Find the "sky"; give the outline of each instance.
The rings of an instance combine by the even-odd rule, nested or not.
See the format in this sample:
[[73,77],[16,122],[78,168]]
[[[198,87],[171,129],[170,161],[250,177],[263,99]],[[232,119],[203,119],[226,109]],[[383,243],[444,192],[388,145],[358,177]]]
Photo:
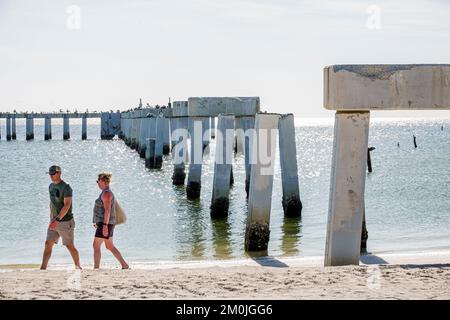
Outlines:
[[[0,111],[46,111],[63,109],[94,110],[126,109],[137,106],[141,97],[144,103],[165,105],[169,100],[185,100],[192,96],[260,96],[261,108],[269,112],[292,113],[297,117],[332,117],[334,112],[323,109],[323,67],[334,64],[450,63],[450,0],[400,0],[396,1],[334,0],[168,0],[161,1],[125,0],[40,0],[0,0]],[[450,117],[449,111],[436,111],[394,112],[374,112],[374,116]]]

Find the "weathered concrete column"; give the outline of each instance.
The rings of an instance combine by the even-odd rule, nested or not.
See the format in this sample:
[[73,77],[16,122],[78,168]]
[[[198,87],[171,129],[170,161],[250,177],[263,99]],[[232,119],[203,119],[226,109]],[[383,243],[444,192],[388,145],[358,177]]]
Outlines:
[[333,266],[355,264],[359,264],[364,205],[364,197],[369,127],[369,111],[360,112],[354,111],[349,112],[337,111],[335,118],[333,153],[331,175],[330,200],[329,206],[325,261],[325,266]]
[[209,128],[210,130],[210,124],[209,117],[206,117],[202,118],[202,125],[203,143],[203,149],[204,151],[209,144],[210,142],[210,133]]
[[115,133],[114,133],[112,117],[111,113],[107,112],[103,112],[101,115],[101,139],[104,140],[110,140],[114,137]]
[[283,195],[282,200],[283,209],[286,216],[295,217],[301,217],[302,205],[300,198],[297,161],[294,118],[293,114],[287,114],[281,116],[278,124],[279,130],[280,164],[281,168],[282,184]]
[[64,116],[63,119],[63,140],[69,140],[70,138],[70,131],[69,122],[69,118],[68,116]]
[[255,144],[253,149],[254,155],[254,163],[251,168],[250,191],[248,203],[248,213],[245,240],[245,247],[246,251],[258,251],[267,250],[270,233],[270,217],[273,182],[273,176],[276,147],[276,140],[279,114],[259,113],[256,116],[255,125],[256,135]]
[[163,157],[164,132],[165,124],[164,125],[165,119],[162,117],[158,116],[157,118],[156,116],[156,132],[155,153],[155,168],[159,169],[162,167]]
[[141,124],[138,139],[138,145],[137,150],[141,158],[145,158],[146,142],[147,137],[148,139],[148,128],[149,122],[147,118],[143,118],[139,120]]
[[51,122],[51,117],[49,116],[47,116],[44,121],[44,140],[50,140],[52,139]]
[[235,135],[236,139],[235,150],[236,153],[243,153],[243,133],[241,121],[241,118],[237,117],[236,119],[235,117]]
[[136,120],[136,129],[135,144],[133,149],[135,150],[139,153],[140,139],[142,120],[141,115],[141,111],[139,111],[138,114],[139,118],[137,119]]
[[211,135],[211,139],[215,139],[216,133],[215,134],[216,130],[216,123],[215,125],[216,118],[214,117],[210,117],[210,123]]
[[166,117],[163,117],[163,153],[164,155],[168,155],[170,152],[171,147],[170,136],[170,119]]
[[6,139],[7,141],[11,141],[11,117],[8,116],[5,120],[6,120]]
[[211,217],[216,218],[228,216],[229,200],[230,184],[233,150],[232,150],[234,135],[234,115],[221,114],[218,118],[217,137],[215,159],[213,185],[213,189],[210,210]]
[[17,137],[16,132],[16,118],[14,114],[11,119],[12,132],[11,135],[12,140],[16,140]]
[[[137,144],[138,120],[137,118],[133,118],[132,121],[131,139],[131,141],[130,148],[134,150],[135,149],[136,149]],[[137,116],[135,112],[134,114],[134,117]]]
[[241,124],[244,134],[243,138],[244,142],[244,146],[245,168],[246,177],[245,184],[245,189],[248,198],[249,192],[250,179],[251,167],[251,157],[252,143],[254,139],[255,127],[255,118],[247,116],[241,118]]
[[154,169],[155,167],[155,153],[156,139],[152,138],[148,138],[147,141],[146,151],[145,160],[145,164],[146,168],[150,169]]
[[173,185],[184,185],[185,177],[186,176],[185,169],[185,164],[187,161],[187,150],[188,146],[187,142],[188,138],[188,132],[186,128],[178,127],[181,123],[180,118],[175,118],[171,125],[171,127],[173,122],[172,142],[176,141],[175,142],[172,152],[174,168],[173,176],[172,177]]
[[28,115],[26,119],[26,140],[33,140],[34,138],[34,120],[33,116],[29,115]]
[[82,118],[82,140],[86,140],[87,138],[87,118],[88,117],[84,116]]
[[179,126],[179,118],[170,118],[170,134],[171,148],[172,151],[174,147],[175,147],[178,142],[177,136],[176,138],[174,134],[174,133],[177,129]]
[[419,65],[339,65],[324,67],[324,108],[331,110],[336,110],[335,131],[332,168],[327,238],[325,257],[325,265],[329,266],[353,264],[359,263],[361,241],[365,234],[361,231],[364,212],[364,194],[365,172],[367,158],[369,115],[369,110],[450,110],[450,65],[427,64]]
[[133,119],[131,118],[132,112],[128,113],[128,117],[126,121],[127,121],[126,130],[126,136],[125,141],[127,146],[130,147],[131,147],[132,128]]
[[190,155],[189,172],[186,191],[187,197],[191,199],[195,199],[200,197],[201,185],[201,178],[203,155],[203,132],[202,127],[203,117],[195,117],[190,119],[189,123],[190,143],[191,141],[190,150],[191,150]]

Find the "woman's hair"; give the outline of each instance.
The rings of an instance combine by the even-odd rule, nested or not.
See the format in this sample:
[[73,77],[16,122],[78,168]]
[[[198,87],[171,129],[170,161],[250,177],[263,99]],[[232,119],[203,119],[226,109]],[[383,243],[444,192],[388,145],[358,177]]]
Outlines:
[[104,182],[108,183],[110,182],[112,178],[112,174],[111,173],[107,173],[106,172],[98,174],[98,180],[100,180]]

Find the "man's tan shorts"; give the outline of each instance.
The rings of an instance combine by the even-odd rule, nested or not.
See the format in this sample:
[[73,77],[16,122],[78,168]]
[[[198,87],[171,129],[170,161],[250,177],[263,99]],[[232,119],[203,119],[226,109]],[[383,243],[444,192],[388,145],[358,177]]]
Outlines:
[[48,228],[47,235],[47,241],[53,241],[57,244],[60,237],[62,238],[62,242],[65,246],[74,244],[74,233],[75,223],[74,219],[69,220],[71,221],[62,221],[57,224],[56,230],[49,230]]

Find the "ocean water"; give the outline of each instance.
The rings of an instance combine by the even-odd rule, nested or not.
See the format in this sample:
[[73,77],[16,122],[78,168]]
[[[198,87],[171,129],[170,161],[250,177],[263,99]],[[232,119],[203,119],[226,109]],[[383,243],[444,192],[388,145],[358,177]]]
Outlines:
[[[53,121],[53,141],[43,141],[43,121],[35,120],[35,141],[25,142],[25,124],[19,120],[17,124],[18,141],[5,142],[5,122],[1,119],[0,164],[0,264],[21,263],[40,263],[48,222],[48,185],[50,181],[46,171],[51,164],[60,164],[63,169],[63,179],[73,187],[73,210],[76,221],[76,245],[80,252],[82,263],[92,263],[92,243],[94,235],[92,224],[92,208],[99,191],[96,184],[97,172],[108,171],[113,173],[112,188],[128,215],[128,224],[116,227],[114,241],[127,260],[136,262],[226,259],[239,259],[247,256],[244,250],[244,238],[247,207],[244,185],[245,175],[242,155],[235,156],[234,171],[235,182],[231,191],[229,217],[223,220],[212,220],[209,213],[213,174],[214,139],[203,167],[201,200],[197,201],[186,200],[184,187],[175,187],[171,185],[172,168],[170,156],[165,156],[163,170],[146,170],[142,159],[119,140],[101,141],[99,123],[95,120],[89,120],[87,141],[81,141],[81,123],[76,120],[71,121],[71,141],[62,141],[62,122]],[[416,119],[371,119],[369,145],[377,148],[372,153],[373,173],[368,174],[366,182],[366,217],[369,234],[368,249],[372,253],[407,251],[430,251],[450,247],[450,120]],[[275,167],[274,188],[272,202],[270,243],[267,254],[274,257],[289,256],[295,257],[324,255],[333,133],[333,120],[296,119],[296,135],[301,197],[303,208],[302,219],[284,218],[281,202],[281,178],[278,159]],[[51,263],[68,263],[72,260],[64,247],[60,244],[55,246]],[[103,255],[103,261],[115,261],[109,253]],[[412,135],[417,137],[418,149],[413,148]]]

